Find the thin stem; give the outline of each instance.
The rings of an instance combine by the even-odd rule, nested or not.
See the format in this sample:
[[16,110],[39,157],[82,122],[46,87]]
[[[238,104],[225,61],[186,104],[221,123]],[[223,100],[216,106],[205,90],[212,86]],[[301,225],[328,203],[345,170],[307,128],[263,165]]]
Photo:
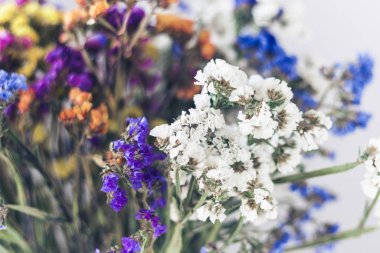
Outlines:
[[53,181],[53,180],[50,176],[46,171],[37,158],[22,142],[12,130],[8,129],[6,133],[8,137],[24,151],[28,160],[41,174],[44,177],[49,188],[53,189],[54,195],[57,199],[60,207],[67,221],[70,222],[72,221],[72,217],[70,212],[67,206],[66,205],[63,192],[58,183]]
[[360,222],[358,226],[359,229],[362,229],[364,226],[369,217],[369,216],[376,204],[380,196],[380,191],[379,189],[375,197],[372,202],[368,208],[366,208],[364,215]]
[[190,217],[191,217],[194,212],[195,211],[206,201],[207,197],[207,196],[205,193],[199,200],[192,210],[182,219],[181,224],[185,224]]
[[221,249],[222,251],[227,247],[234,241],[236,237],[240,232],[241,228],[242,230],[243,224],[244,219],[241,217],[233,230],[229,238],[227,239],[225,243]]
[[216,239],[219,232],[222,226],[222,222],[218,221],[213,225],[213,226],[211,230],[210,232],[209,230],[208,236],[206,240],[206,244],[213,242]]
[[192,197],[195,186],[196,181],[194,176],[192,176],[190,182],[190,184],[187,196],[184,202],[184,207],[185,209],[188,208]]
[[367,227],[369,228],[356,229],[350,230],[332,235],[328,235],[312,241],[307,242],[297,246],[287,248],[283,251],[288,252],[303,249],[312,247],[341,240],[357,237],[363,234],[369,233],[374,231],[378,229],[378,227]]
[[288,176],[280,177],[274,179],[273,182],[276,184],[280,184],[285,183],[302,181],[308,179],[316,177],[328,175],[332,174],[341,173],[352,169],[356,167],[362,162],[358,161],[355,161],[357,162],[348,163],[336,166],[329,167],[309,172],[305,172]]

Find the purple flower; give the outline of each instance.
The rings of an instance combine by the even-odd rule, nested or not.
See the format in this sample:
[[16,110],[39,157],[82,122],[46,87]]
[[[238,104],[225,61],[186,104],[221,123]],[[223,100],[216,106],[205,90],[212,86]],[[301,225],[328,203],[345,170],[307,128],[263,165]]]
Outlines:
[[166,233],[166,225],[161,224],[160,218],[154,214],[153,210],[141,209],[140,209],[135,218],[138,220],[144,220],[149,221],[153,229],[154,233],[153,232],[153,237],[156,238],[160,236],[165,233]]
[[30,1],[28,0],[15,0],[16,4],[20,6],[25,4]]
[[65,45],[59,45],[48,53],[45,58],[45,62],[50,66],[46,74],[40,79],[35,82],[32,86],[35,91],[38,98],[42,98],[49,94],[55,84],[59,83],[63,80],[67,81],[67,84],[71,86],[78,87],[83,90],[88,91],[90,90],[93,84],[93,80],[91,75],[86,69],[85,63],[80,52],[80,51],[74,49]]
[[122,155],[125,161],[125,166],[127,170],[127,174],[131,182],[134,189],[137,190],[145,186],[151,191],[156,184],[164,186],[162,190],[166,189],[166,180],[159,171],[153,168],[153,164],[158,160],[163,160],[165,156],[155,151],[152,145],[147,144],[147,139],[149,132],[149,124],[145,117],[140,118],[129,118],[126,120],[127,128],[125,133],[122,139],[112,142],[111,149],[112,152],[116,153],[115,156],[119,156]]
[[[14,42],[14,38],[8,31],[4,30],[3,30],[1,31],[0,32],[0,52],[4,51],[7,48]],[[3,57],[2,55],[1,57]]]
[[93,84],[93,82],[92,78],[90,74],[85,72],[86,73],[75,73],[69,74],[67,80],[67,84],[72,87],[79,87],[81,90],[86,91],[90,91]]
[[110,203],[111,208],[116,212],[119,212],[123,207],[127,205],[128,200],[126,195],[126,191],[121,189],[120,187],[116,187],[118,188],[114,191],[112,195],[113,195],[111,200]]
[[85,44],[85,48],[89,50],[96,51],[97,51],[103,48],[107,45],[108,41],[108,39],[106,35],[102,33],[98,33],[91,36],[86,40]]
[[132,9],[130,17],[127,24],[127,29],[129,33],[132,33],[136,31],[139,25],[143,18],[144,18],[145,14],[144,10],[139,7],[136,6]]
[[117,190],[119,177],[116,173],[107,173],[103,178],[103,185],[101,189],[101,191],[106,192],[106,193],[113,192]]
[[126,4],[121,2],[119,2],[107,9],[107,10],[104,16],[104,17],[116,30],[120,29],[123,23],[123,21],[127,8]]
[[156,238],[166,233],[166,225],[163,225],[159,224],[153,227],[154,228],[154,232],[153,237]]
[[121,252],[124,253],[136,253],[141,251],[141,248],[139,242],[129,237],[124,237],[121,239],[122,241],[123,248]]

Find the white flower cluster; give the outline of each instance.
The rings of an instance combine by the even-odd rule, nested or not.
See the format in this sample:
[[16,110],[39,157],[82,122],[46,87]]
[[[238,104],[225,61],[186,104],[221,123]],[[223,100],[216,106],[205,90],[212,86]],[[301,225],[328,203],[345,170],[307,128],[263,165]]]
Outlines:
[[[369,143],[363,156],[366,171],[364,175],[364,179],[361,182],[361,186],[364,193],[367,198],[372,201],[376,198],[377,195],[380,190],[380,138],[376,139],[370,139]],[[380,220],[380,204],[377,200],[375,207],[374,216]]]
[[[271,172],[278,171],[284,173],[290,173],[300,163],[302,152],[316,149],[327,134],[327,129],[332,126],[330,120],[320,112],[310,111],[302,114],[294,103],[290,101],[293,95],[286,83],[273,78],[264,79],[256,75],[249,78],[246,74],[237,67],[230,65],[222,60],[211,60],[203,70],[196,74],[196,84],[203,86],[202,93],[194,97],[196,108],[183,113],[177,120],[170,125],[162,125],[155,128],[151,131],[151,135],[155,137],[157,146],[169,156],[173,174],[179,173],[195,177],[200,191],[208,195],[208,201],[197,210],[198,219],[203,220],[210,219],[213,223],[217,220],[223,221],[226,216],[223,203],[230,198],[237,198],[241,201],[240,212],[248,221],[257,222],[277,217],[276,201],[273,197],[273,183],[271,179]],[[180,180],[182,184],[186,184],[186,180]]]
[[366,149],[365,155],[366,157],[365,162],[366,172],[364,178],[361,183],[362,189],[365,195],[370,199],[374,199],[377,193],[380,189],[380,139],[371,139]]

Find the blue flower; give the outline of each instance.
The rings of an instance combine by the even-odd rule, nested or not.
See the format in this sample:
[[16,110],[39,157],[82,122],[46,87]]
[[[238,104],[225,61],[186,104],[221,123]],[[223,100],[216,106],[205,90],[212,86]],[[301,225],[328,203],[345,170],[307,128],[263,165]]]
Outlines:
[[159,217],[155,215],[153,210],[144,209],[140,209],[138,213],[136,215],[136,220],[144,220],[149,221],[153,229],[153,237],[156,238],[162,235],[162,234],[166,233],[166,225],[161,224],[160,218]]
[[289,233],[285,231],[282,231],[281,234],[278,239],[274,242],[270,251],[268,252],[273,253],[279,253],[283,252],[284,247],[289,241],[291,237]]
[[118,188],[112,193],[112,198],[110,202],[110,205],[112,209],[116,212],[119,212],[123,207],[127,205],[128,199],[126,195],[126,191],[120,188],[121,187],[116,187]]
[[112,192],[116,191],[118,186],[119,176],[115,173],[107,173],[103,178],[103,185],[101,189],[101,191],[105,192],[106,193]]
[[121,155],[124,158],[127,174],[131,182],[134,189],[137,190],[145,186],[151,192],[154,185],[159,184],[164,188],[166,188],[166,181],[162,174],[152,166],[157,160],[163,160],[165,156],[156,152],[152,146],[147,143],[147,139],[149,134],[149,124],[145,117],[140,118],[129,118],[126,120],[127,126],[126,132],[122,135],[123,139],[118,140],[113,142],[111,146],[111,151],[114,152],[116,157]]
[[373,77],[373,68],[374,64],[373,60],[370,56],[365,54],[362,54],[358,56],[357,62],[349,64],[347,68],[348,76],[345,81],[345,89],[352,94],[353,97],[351,102],[354,104],[360,104],[362,95],[364,89],[371,81]]
[[355,112],[353,117],[351,118],[345,119],[347,118],[341,119],[334,119],[334,124],[332,130],[334,134],[342,136],[353,132],[358,128],[366,128],[368,123],[372,116],[371,114],[364,112],[362,112],[358,111],[360,112]]
[[323,207],[325,203],[332,201],[336,199],[334,195],[329,192],[321,187],[317,186],[309,186],[304,183],[292,183],[290,186],[291,191],[296,192],[298,192],[300,196],[307,200],[311,202],[313,208],[319,209],[319,208]]
[[0,70],[0,102],[7,102],[12,99],[15,93],[21,90],[23,90],[27,88],[25,76],[19,75],[15,73],[9,73],[3,70]]
[[238,7],[244,5],[252,6],[256,4],[258,2],[255,0],[235,0],[235,6]]
[[238,38],[237,43],[244,56],[249,60],[250,65],[258,71],[262,76],[271,76],[276,75],[276,77],[284,78],[290,81],[296,80],[299,77],[296,69],[297,59],[295,56],[288,55],[282,47],[278,43],[275,37],[266,29],[262,29],[256,36],[252,35],[240,35]]
[[124,237],[121,239],[123,247],[121,253],[136,253],[141,251],[141,248],[139,242],[129,237]]

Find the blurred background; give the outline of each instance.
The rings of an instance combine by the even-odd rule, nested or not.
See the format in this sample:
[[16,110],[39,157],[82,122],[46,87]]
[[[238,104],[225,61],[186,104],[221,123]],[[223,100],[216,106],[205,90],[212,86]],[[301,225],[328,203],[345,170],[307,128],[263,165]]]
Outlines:
[[[317,57],[323,62],[330,63],[341,62],[356,57],[357,53],[369,53],[375,59],[375,74],[373,82],[365,91],[364,97],[361,108],[365,111],[371,112],[373,116],[372,120],[366,130],[360,130],[346,137],[335,138],[331,136],[327,146],[337,151],[335,161],[330,161],[314,159],[309,161],[309,168],[317,168],[334,164],[338,164],[353,160],[357,157],[358,147],[364,147],[371,137],[380,137],[380,111],[377,106],[380,101],[380,33],[378,26],[380,22],[380,1],[368,0],[309,0],[303,1],[305,8],[305,25],[311,29],[311,36],[308,40],[299,43],[292,40],[283,41],[285,47],[289,53],[305,54]],[[342,230],[356,226],[362,214],[365,199],[360,187],[360,181],[363,176],[364,168],[358,168],[347,173],[313,180],[314,183],[325,186],[337,194],[339,199],[336,203],[328,205],[320,212],[323,219],[339,222]],[[368,253],[379,253],[378,244],[379,232],[365,235],[359,238],[337,243],[334,252],[339,253],[355,253],[361,251]],[[65,8],[72,8],[75,4],[75,0],[51,0],[49,1]],[[300,252],[314,252],[314,250],[305,250]]]

